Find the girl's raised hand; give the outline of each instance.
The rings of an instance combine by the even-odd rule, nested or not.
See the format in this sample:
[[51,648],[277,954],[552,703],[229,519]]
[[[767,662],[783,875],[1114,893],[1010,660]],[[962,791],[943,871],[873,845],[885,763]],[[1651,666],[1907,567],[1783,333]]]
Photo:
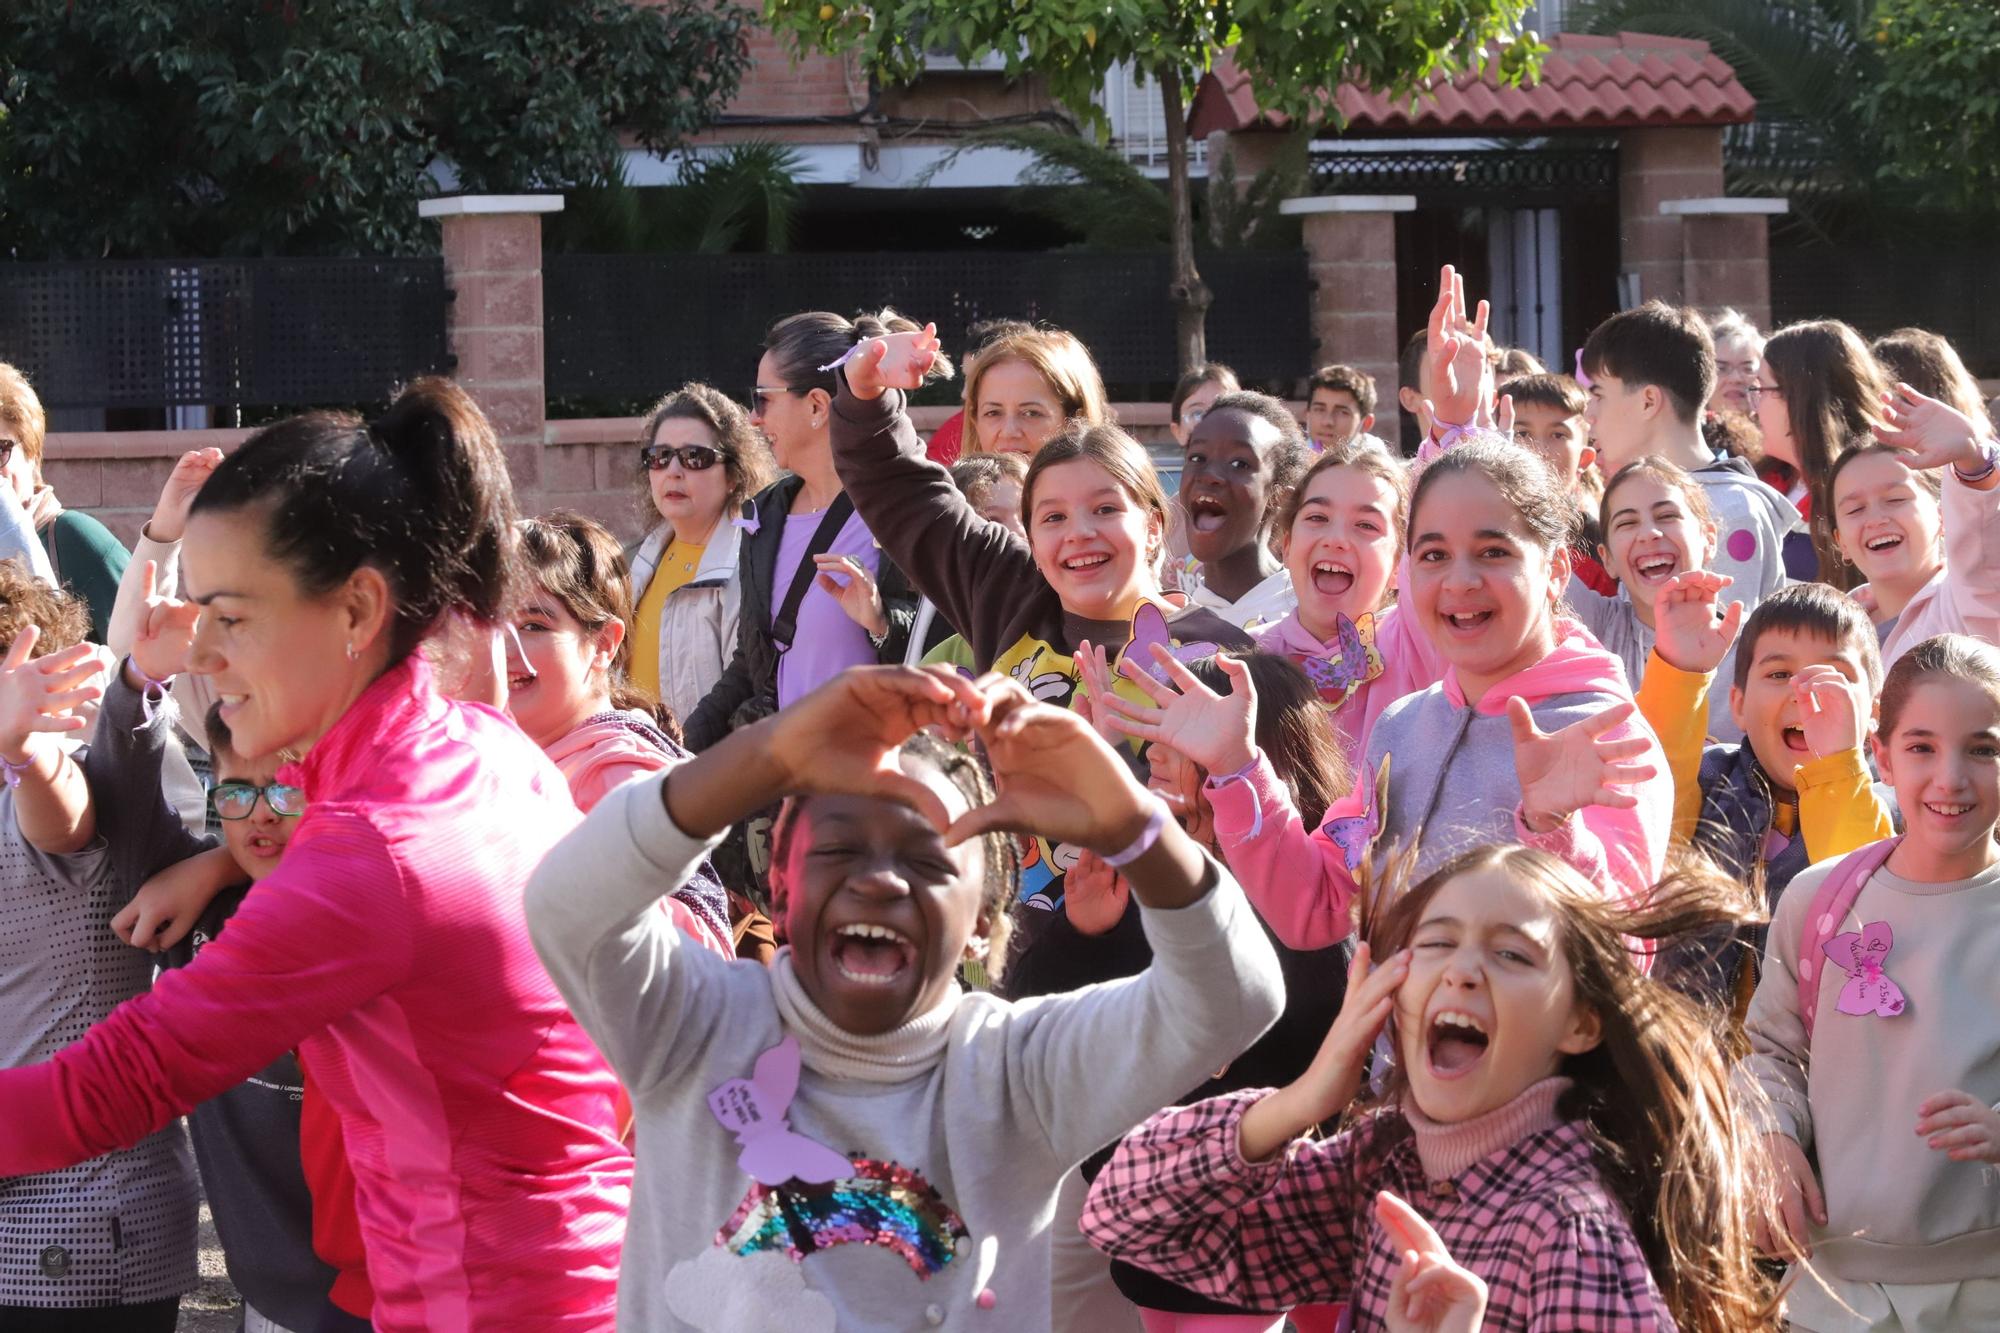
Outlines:
[[1705,674],[1716,670],[1735,641],[1744,612],[1742,602],[1730,603],[1718,621],[1715,611],[1721,591],[1734,583],[1732,577],[1698,569],[1676,573],[1661,585],[1654,602],[1655,650],[1669,665],[1688,673]]
[[1071,925],[1083,935],[1102,935],[1116,927],[1123,918],[1129,902],[1129,884],[1096,853],[1086,850],[1081,853],[1076,862],[1065,874],[1063,885],[1063,910]]
[[1857,748],[1868,731],[1873,697],[1867,686],[1850,681],[1832,665],[1814,664],[1799,669],[1790,680],[1798,707],[1799,724],[1809,751],[1816,760]]
[[1455,1262],[1439,1235],[1405,1200],[1385,1190],[1377,1194],[1376,1217],[1404,1257],[1402,1266],[1392,1279],[1387,1318],[1384,1326],[1388,1333],[1480,1333],[1489,1292],[1483,1279]]
[[40,635],[39,627],[31,624],[20,629],[0,666],[0,757],[18,765],[31,757],[32,738],[37,734],[76,732],[89,727],[89,720],[72,711],[102,696],[101,665],[91,644],[84,642],[31,661],[31,655]]
[[1636,712],[1636,704],[1624,701],[1551,734],[1540,730],[1526,701],[1517,695],[1508,701],[1523,821],[1533,833],[1550,833],[1573,813],[1590,805],[1618,808],[1635,808],[1638,799],[1624,788],[1655,776],[1656,764],[1633,761],[1652,747],[1648,737],[1638,734],[1607,741],[1605,734],[1623,725]]
[[941,347],[934,324],[926,324],[922,331],[895,333],[861,343],[842,367],[851,391],[857,398],[872,399],[889,387],[911,392],[921,386],[936,360]]
[[877,584],[864,565],[850,556],[832,553],[814,555],[817,587],[836,598],[846,616],[877,640],[883,639],[889,632],[887,614]]
[[[935,726],[953,738],[963,738],[985,719],[986,700],[953,667],[853,667],[748,730],[759,733],[748,749],[760,752],[768,767],[768,787],[747,807],[756,810],[781,795],[798,793],[875,795],[910,803],[942,831],[950,824],[950,814],[931,787],[901,770],[898,750],[902,742],[920,730]],[[704,834],[741,816],[733,811],[728,818],[695,817],[680,826]],[[671,804],[679,822],[683,799],[676,791]],[[700,799],[692,790],[686,794],[690,805]]]
[[199,605],[157,593],[157,564],[149,559],[144,566],[143,601],[136,622],[130,656],[133,667],[151,681],[164,681],[187,670],[200,611]]
[[1253,760],[1257,702],[1248,668],[1239,658],[1223,655],[1216,659],[1231,683],[1231,693],[1218,696],[1164,647],[1154,644],[1151,651],[1172,682],[1163,683],[1129,659],[1121,660],[1120,670],[1152,700],[1152,706],[1136,705],[1112,693],[1104,698],[1121,731],[1142,741],[1168,744],[1213,775],[1235,774]]
[[1904,452],[1911,467],[1929,469],[1952,464],[1970,473],[1986,466],[1983,446],[1985,434],[1970,418],[1944,402],[1924,395],[1907,384],[1899,383],[1882,398],[1882,421],[1872,427],[1878,439]]
[[1075,704],[1076,710],[1084,715],[1101,737],[1115,747],[1126,738],[1116,716],[1105,702],[1114,694],[1114,683],[1106,649],[1086,639],[1079,642],[1074,659],[1085,691]]
[[1369,1054],[1395,1008],[1396,997],[1409,972],[1410,954],[1406,948],[1375,967],[1368,943],[1358,942],[1349,968],[1343,1001],[1334,1023],[1308,1069],[1297,1080],[1260,1100],[1247,1111],[1241,1124],[1239,1148],[1247,1162],[1267,1159],[1308,1129],[1339,1116],[1351,1105],[1360,1088]]
[[1492,375],[1485,351],[1489,304],[1482,299],[1475,315],[1468,316],[1462,276],[1449,264],[1440,271],[1439,294],[1428,319],[1423,384],[1433,396],[1426,402],[1434,427],[1461,427],[1477,424],[1483,410],[1490,414]]
[[1944,1152],[1952,1161],[2000,1164],[2000,1111],[1962,1090],[1950,1090],[1930,1096],[1919,1106],[1916,1134],[1926,1138],[1929,1149]]
[[1002,674],[989,673],[972,685],[984,699],[985,721],[977,727],[994,772],[997,799],[962,816],[948,831],[947,842],[954,845],[992,830],[1038,834],[1052,843],[1063,842],[1107,856],[1123,851],[1139,837],[1155,808],[1155,800],[1114,750],[1078,714],[1035,701],[1019,683]]
[[181,540],[194,497],[224,459],[221,449],[208,448],[184,452],[177,461],[156,502],[156,507],[145,528],[145,535],[156,541],[169,544]]

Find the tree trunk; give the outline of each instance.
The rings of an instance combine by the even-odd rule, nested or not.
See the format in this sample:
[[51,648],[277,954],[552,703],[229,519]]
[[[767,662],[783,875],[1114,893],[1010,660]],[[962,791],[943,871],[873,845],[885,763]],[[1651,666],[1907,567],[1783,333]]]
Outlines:
[[1205,320],[1213,295],[1203,282],[1195,263],[1184,90],[1179,69],[1170,65],[1157,71],[1164,105],[1168,156],[1168,183],[1172,215],[1172,270],[1169,293],[1176,321],[1176,346],[1180,371],[1184,373],[1207,360]]

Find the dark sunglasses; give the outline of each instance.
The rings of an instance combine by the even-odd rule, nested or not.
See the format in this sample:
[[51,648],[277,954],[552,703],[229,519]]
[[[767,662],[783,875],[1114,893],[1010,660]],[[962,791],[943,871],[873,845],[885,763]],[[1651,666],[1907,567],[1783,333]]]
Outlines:
[[683,468],[690,472],[704,471],[721,461],[721,454],[712,447],[696,444],[677,446],[657,445],[644,446],[641,451],[642,469],[657,471],[666,469],[678,458]]
[[262,786],[240,781],[225,781],[216,784],[211,793],[213,807],[218,818],[226,820],[241,820],[250,816],[261,794],[273,812],[281,816],[295,816],[304,813],[307,805],[306,795],[301,788],[278,783]]

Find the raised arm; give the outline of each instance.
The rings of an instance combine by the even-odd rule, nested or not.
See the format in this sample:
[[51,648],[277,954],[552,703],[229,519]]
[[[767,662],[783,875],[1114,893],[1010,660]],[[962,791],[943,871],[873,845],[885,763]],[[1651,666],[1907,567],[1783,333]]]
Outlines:
[[1198,847],[1083,716],[1037,703],[1012,679],[989,677],[983,682],[994,720],[981,731],[994,767],[998,798],[960,819],[954,839],[994,829],[1027,832],[1086,849],[1121,871],[1138,903],[1154,959],[1136,976],[1019,1006],[1010,1018],[1009,1042],[1027,1097],[1058,1165],[1074,1165],[1241,1054],[1276,1020],[1283,1006],[1283,985],[1275,954],[1231,878]]
[[850,362],[831,416],[832,447],[837,473],[868,528],[890,558],[965,637],[983,665],[1008,646],[999,638],[1029,598],[1055,599],[1025,543],[1004,526],[980,517],[954,486],[946,469],[927,459],[922,442],[904,410],[903,392],[883,385],[862,355]]
[[[1219,659],[1232,687],[1228,695],[1217,694],[1166,652],[1155,649],[1155,658],[1169,678],[1162,682],[1128,660],[1122,664],[1124,674],[1150,699],[1141,706],[1107,690],[1099,695],[1114,725],[1137,740],[1171,745],[1209,773],[1207,791],[1222,855],[1262,917],[1288,948],[1313,950],[1337,943],[1353,932],[1348,910],[1355,892],[1354,859],[1332,838],[1306,830],[1286,788],[1254,743],[1257,702],[1254,685],[1239,659]],[[1368,782],[1328,810],[1328,827],[1358,826],[1366,814]]]
[[1245,1091],[1161,1112],[1124,1140],[1093,1184],[1080,1223],[1087,1238],[1102,1252],[1209,1297],[1264,1310],[1345,1301],[1352,1290],[1361,1239],[1354,1231],[1365,1182],[1356,1151],[1360,1130],[1319,1142],[1300,1142],[1292,1151],[1256,1162],[1240,1151],[1243,1119],[1269,1092]]
[[1942,512],[1947,576],[1941,596],[1951,630],[1993,640],[2000,637],[2000,465],[2000,446],[1987,423],[1975,422],[1945,404],[1900,383],[1882,400],[1884,422],[1875,431],[1883,441],[1903,451],[1909,467],[1945,469],[1942,485]]
[[197,1105],[256,1073],[277,1056],[374,997],[409,973],[411,934],[398,870],[380,834],[359,814],[320,807],[300,826],[280,867],[247,897],[225,932],[203,948],[190,965],[164,973],[151,991],[122,1004],[78,1041],[49,1061],[0,1073],[0,1177],[51,1171],[131,1145]]
[[37,626],[31,624],[20,629],[0,666],[0,756],[21,837],[32,847],[50,855],[65,855],[82,850],[96,834],[96,814],[82,768],[59,737],[84,730],[89,723],[73,710],[101,696],[101,668],[94,646],[82,642],[35,659],[31,656],[41,634]]

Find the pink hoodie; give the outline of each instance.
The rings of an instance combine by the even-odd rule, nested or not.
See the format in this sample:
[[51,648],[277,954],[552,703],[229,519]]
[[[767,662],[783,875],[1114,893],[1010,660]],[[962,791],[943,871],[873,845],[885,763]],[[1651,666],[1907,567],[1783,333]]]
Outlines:
[[[1529,703],[1542,730],[1553,731],[1632,698],[1621,664],[1573,621],[1562,620],[1555,649],[1469,706],[1449,668],[1443,680],[1383,713],[1370,733],[1354,792],[1330,806],[1320,830],[1306,831],[1283,786],[1263,755],[1242,780],[1226,780],[1209,794],[1222,853],[1260,913],[1285,945],[1297,949],[1324,948],[1351,935],[1356,871],[1372,847],[1418,845],[1416,875],[1419,879],[1460,851],[1481,845],[1515,841],[1560,855],[1609,894],[1643,901],[1659,877],[1669,842],[1673,799],[1671,774],[1656,739],[1637,714],[1609,736],[1643,735],[1657,775],[1633,787],[1637,808],[1588,807],[1548,834],[1532,834],[1521,822],[1507,699],[1518,694]],[[1374,776],[1385,755],[1391,756],[1388,809],[1373,809]]]
[[[1374,647],[1383,665],[1379,675],[1358,685],[1336,709],[1332,720],[1348,766],[1357,768],[1375,721],[1392,702],[1435,684],[1444,675],[1444,663],[1431,641],[1415,628],[1415,617],[1396,604],[1374,615]],[[1340,658],[1340,644],[1318,641],[1302,623],[1296,610],[1282,620],[1250,631],[1260,651],[1280,655],[1302,665],[1309,661],[1332,661]]]
[[[564,775],[577,807],[586,814],[610,791],[632,779],[672,767],[677,761],[625,722],[603,715],[589,719],[547,747],[547,753]],[[732,939],[722,935],[679,898],[669,895],[662,900],[674,923],[700,945],[729,959],[736,956]]]
[[281,780],[303,787],[311,800],[282,861],[193,965],[169,973],[51,1061],[0,1074],[0,1176],[42,1172],[131,1143],[299,1046],[340,1123],[354,1171],[378,1329],[452,1333],[468,1329],[611,1330],[633,1161],[617,1138],[615,1078],[560,999],[528,940],[521,901],[527,875],[580,818],[558,771],[506,717],[484,706],[446,702],[433,688],[429,666],[415,656],[380,677]]

